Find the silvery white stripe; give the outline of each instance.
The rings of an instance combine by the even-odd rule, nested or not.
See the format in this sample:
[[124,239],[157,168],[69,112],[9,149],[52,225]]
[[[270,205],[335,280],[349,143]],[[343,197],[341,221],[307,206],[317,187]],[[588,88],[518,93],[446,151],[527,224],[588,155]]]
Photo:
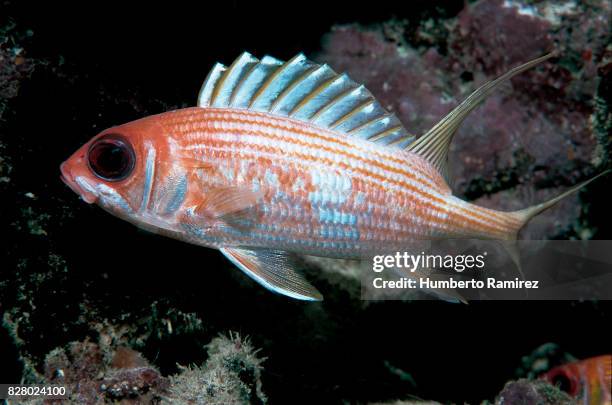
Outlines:
[[155,149],[151,146],[147,144],[147,153],[145,171],[145,176],[143,190],[143,195],[140,210],[141,212],[145,210],[148,206],[152,190],[155,168],[155,161],[156,153]]

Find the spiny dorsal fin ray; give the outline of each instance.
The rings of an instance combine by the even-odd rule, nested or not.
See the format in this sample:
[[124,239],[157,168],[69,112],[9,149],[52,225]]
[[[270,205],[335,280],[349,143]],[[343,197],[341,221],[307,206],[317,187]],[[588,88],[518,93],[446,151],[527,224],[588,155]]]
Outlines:
[[260,61],[245,75],[232,93],[229,106],[239,108],[246,108],[250,105],[251,100],[255,93],[254,89],[258,89],[267,79],[271,75],[282,66],[283,62],[272,57],[266,56]]
[[211,98],[210,104],[214,107],[219,107],[226,106],[230,103],[232,94],[241,80],[252,68],[259,61],[251,55],[245,52],[233,62],[231,66],[226,70],[215,86]]
[[314,67],[298,78],[289,86],[287,88],[284,93],[279,96],[272,107],[271,112],[287,115],[293,110],[304,97],[304,94],[309,94],[319,86],[321,82],[323,82],[337,76],[336,72],[331,69],[328,65],[325,64],[317,67]]
[[249,105],[250,108],[260,111],[269,111],[277,97],[288,87],[292,84],[294,80],[300,76],[306,71],[310,69],[314,64],[306,59],[303,54],[299,54],[294,57],[285,63],[277,70],[269,76],[265,82],[257,89]]
[[345,74],[338,74],[327,65],[320,65],[309,60],[301,53],[284,63],[268,56],[260,60],[245,52],[228,67],[217,64],[209,74],[200,92],[198,103],[199,107],[232,108],[242,108],[287,116],[364,139],[398,147],[404,147],[414,140],[394,115],[386,111],[365,87],[356,83]]
[[224,73],[228,69],[223,65],[217,62],[214,66],[209,73],[199,93],[198,98],[198,106],[209,106],[212,98],[213,93],[217,84]]
[[445,176],[448,182],[448,151],[453,136],[460,125],[469,114],[473,110],[488,96],[503,83],[518,74],[552,57],[554,53],[550,53],[512,69],[496,79],[483,84],[441,120],[432,128],[412,143],[408,145],[407,150],[417,154],[429,161],[433,165]]

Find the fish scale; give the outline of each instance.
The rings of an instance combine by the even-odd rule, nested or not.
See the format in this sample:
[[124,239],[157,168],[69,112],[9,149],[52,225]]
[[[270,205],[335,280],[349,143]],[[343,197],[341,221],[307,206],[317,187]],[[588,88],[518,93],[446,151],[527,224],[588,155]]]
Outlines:
[[[284,63],[267,55],[260,60],[245,52],[228,67],[218,64],[212,68],[198,96],[198,106],[155,115],[105,130],[77,150],[61,167],[62,179],[88,203],[95,202],[111,213],[138,226],[186,242],[218,249],[242,271],[270,290],[298,299],[317,300],[323,296],[297,272],[290,255],[298,253],[337,258],[365,258],[373,255],[410,249],[423,240],[459,237],[514,240],[527,220],[584,186],[587,181],[546,202],[519,211],[503,212],[474,205],[453,196],[448,183],[448,147],[457,128],[469,113],[502,82],[552,56],[533,59],[479,88],[430,130],[418,138],[407,132],[395,115],[385,110],[366,88],[325,65],[318,65],[301,54]],[[122,159],[97,159],[108,150]]]
[[[335,248],[335,254],[344,257],[353,257],[377,253],[384,249],[398,250],[415,238],[429,238],[443,232],[461,234],[490,232],[491,236],[504,235],[519,223],[510,219],[502,221],[489,210],[479,207],[458,205],[455,198],[447,192],[447,187],[434,187],[443,183],[421,158],[414,155],[408,167],[418,167],[429,176],[424,181],[406,171],[399,173],[387,170],[385,155],[392,153],[377,145],[361,145],[366,142],[357,138],[343,140],[344,154],[337,154],[332,150],[333,138],[342,139],[340,134],[311,127],[294,120],[280,135],[273,116],[266,119],[265,114],[236,109],[203,109],[195,108],[161,116],[160,121],[168,133],[177,134],[177,142],[182,148],[182,153],[215,168],[215,173],[233,171],[231,180],[222,175],[209,175],[210,183],[196,185],[205,189],[218,186],[219,178],[226,178],[226,186],[249,187],[266,190],[261,205],[267,208],[257,210],[257,222],[265,229],[272,229],[269,225],[282,220],[283,229],[268,231],[286,249],[303,253],[320,254],[320,249]],[[247,233],[234,241],[237,246],[248,240],[250,246],[265,247],[270,239],[259,232]],[[315,242],[307,246],[300,242],[304,236],[299,227],[299,223],[308,223],[313,230],[309,236]],[[354,227],[343,224],[342,215],[320,215],[328,211],[345,213],[356,218]],[[258,169],[245,178],[240,178],[238,161]],[[298,176],[305,182],[305,191],[295,192],[291,189]],[[308,143],[303,135],[307,129],[318,138]],[[368,146],[382,149],[376,155],[364,152]],[[354,163],[345,156],[362,156],[362,162]],[[360,204],[355,199],[356,191],[365,196]],[[349,250],[338,249],[333,242],[356,242],[340,244]],[[272,182],[265,174],[271,171],[277,174]],[[251,128],[249,122],[257,122],[257,131]],[[401,181],[410,182],[411,189],[401,185]],[[258,164],[260,158],[267,160],[265,165]],[[388,193],[394,186],[398,193]],[[400,207],[412,206],[410,212]],[[480,224],[479,228],[474,229],[473,223]],[[352,189],[352,184],[357,184],[357,190]],[[303,156],[305,160],[300,160],[295,156]],[[442,220],[450,216],[451,221]]]

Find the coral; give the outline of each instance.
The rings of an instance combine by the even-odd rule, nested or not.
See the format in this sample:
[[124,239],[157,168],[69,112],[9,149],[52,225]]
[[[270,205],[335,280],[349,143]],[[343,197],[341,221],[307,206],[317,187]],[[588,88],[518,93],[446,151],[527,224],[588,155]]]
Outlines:
[[495,405],[519,405],[523,404],[528,405],[534,404],[541,405],[572,405],[577,404],[574,400],[565,393],[561,391],[557,388],[545,382],[538,380],[533,380],[522,379],[514,381],[508,382],[495,400]]
[[66,385],[70,395],[69,400],[76,404],[94,404],[103,403],[107,400],[123,400],[123,403],[150,403],[164,393],[167,386],[167,380],[138,353],[127,347],[121,347],[106,353],[99,345],[86,340],[82,342],[72,342],[65,347],[54,349],[45,357],[45,383]]
[[180,374],[171,378],[171,386],[165,404],[190,404],[194,403],[217,404],[254,404],[266,402],[266,396],[262,393],[261,380],[261,366],[262,360],[256,356],[257,352],[253,348],[248,339],[241,338],[239,334],[230,334],[229,337],[221,336],[212,340],[208,347],[209,358],[202,367],[188,367]]
[[45,382],[57,384],[65,385],[70,395],[69,399],[75,403],[96,403],[98,388],[96,382],[99,373],[104,367],[102,354],[97,344],[87,341],[83,342],[72,342],[65,347],[55,349],[49,353],[45,359]]
[[[261,373],[263,360],[258,357],[248,338],[243,338],[239,335],[230,333],[229,337],[221,336],[215,338],[207,345],[208,359],[201,367],[183,367],[180,374],[166,378],[138,352],[126,346],[115,346],[121,339],[113,340],[102,334],[97,344],[89,340],[71,342],[65,346],[54,349],[46,355],[44,362],[44,373],[31,382],[63,385],[67,387],[69,404],[100,404],[112,401],[120,401],[124,404],[132,403],[137,404],[154,403],[183,404],[200,403],[213,404],[249,404],[266,403],[266,397],[262,392]],[[39,400],[33,399],[26,399],[25,403],[39,404]]]
[[112,400],[117,400],[138,398],[138,403],[151,403],[159,397],[159,393],[167,386],[167,380],[161,376],[157,370],[151,367],[135,367],[127,369],[122,369],[112,370],[104,379],[99,386],[99,390],[108,398]]
[[[495,405],[573,405],[577,404],[574,399],[556,387],[546,382],[539,380],[521,379],[507,382],[501,392],[499,393],[494,402]],[[387,402],[381,402],[371,403],[371,405],[436,405],[440,402],[418,400],[414,400],[402,400]],[[489,401],[482,401],[483,405],[489,404]]]
[[26,57],[24,50],[19,44],[24,38],[32,35],[32,31],[27,31],[23,33],[17,31],[14,22],[8,22],[0,25],[0,121],[6,109],[8,101],[16,96],[18,93],[21,81],[29,76],[33,71],[35,64],[30,58]]
[[593,130],[595,135],[598,140],[598,147],[596,159],[601,166],[606,167],[610,167],[610,156],[612,156],[612,137],[609,135],[612,134],[612,60],[612,43],[607,51],[608,63],[600,68],[601,80],[599,84],[595,101],[595,107],[592,119]]

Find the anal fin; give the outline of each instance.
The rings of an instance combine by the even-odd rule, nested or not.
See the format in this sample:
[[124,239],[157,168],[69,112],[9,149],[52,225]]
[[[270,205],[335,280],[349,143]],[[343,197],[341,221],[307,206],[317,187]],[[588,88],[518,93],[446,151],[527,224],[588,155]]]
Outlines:
[[225,256],[250,277],[266,288],[274,292],[288,296],[297,299],[311,301],[319,301],[323,299],[322,294],[299,274],[293,268],[288,253],[282,251],[272,250],[261,250],[237,248],[222,248],[220,250]]

